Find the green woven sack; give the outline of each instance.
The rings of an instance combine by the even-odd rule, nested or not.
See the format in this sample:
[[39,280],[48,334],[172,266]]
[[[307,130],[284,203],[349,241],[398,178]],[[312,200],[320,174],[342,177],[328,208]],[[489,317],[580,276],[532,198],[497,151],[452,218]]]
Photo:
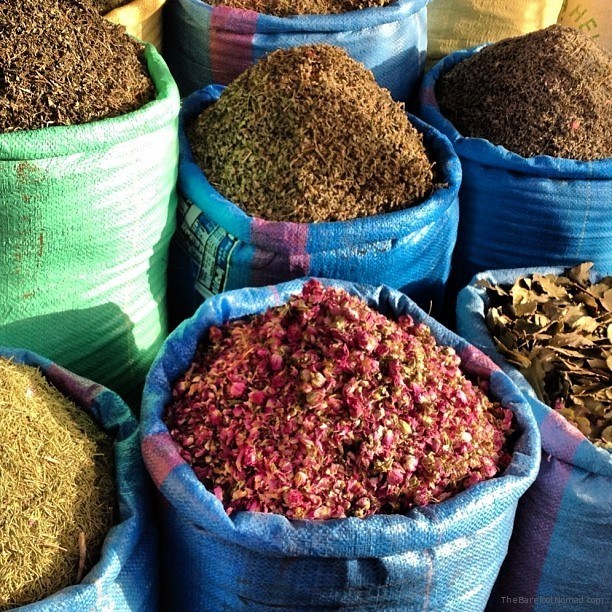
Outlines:
[[135,405],[147,371],[167,332],[165,297],[168,245],[175,226],[175,187],[178,158],[177,130],[180,101],[177,87],[163,59],[149,43],[144,54],[157,91],[157,98],[131,114],[86,124],[0,134],[0,344],[29,349],[110,388]]

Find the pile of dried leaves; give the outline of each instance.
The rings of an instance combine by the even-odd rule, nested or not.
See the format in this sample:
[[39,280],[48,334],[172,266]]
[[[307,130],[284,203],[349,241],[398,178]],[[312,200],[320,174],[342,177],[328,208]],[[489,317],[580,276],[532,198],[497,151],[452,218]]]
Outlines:
[[264,14],[268,14],[283,17],[296,15],[315,14],[336,14],[368,8],[387,6],[397,0],[208,0],[207,3],[213,6],[219,5],[242,9],[251,10]]
[[123,28],[104,20],[88,0],[4,0],[0,5],[0,133],[21,130],[29,130],[53,126],[80,124],[124,114],[137,109],[154,98],[155,89],[145,64],[143,45],[128,36]]
[[593,285],[588,279],[592,263],[582,263],[559,276],[535,274],[519,278],[512,287],[497,286],[481,280],[480,286],[486,287],[490,303],[486,318],[488,326],[501,353],[521,370],[543,402],[560,412],[597,446],[612,450],[612,277],[605,277]]
[[408,511],[411,507],[441,501],[502,471],[510,461],[505,440],[512,427],[513,413],[490,399],[479,385],[467,379],[460,369],[461,360],[452,348],[438,345],[429,328],[406,315],[394,322],[355,296],[312,280],[285,304],[251,317],[233,320],[209,330],[207,343],[202,343],[190,369],[175,384],[165,419],[184,459],[192,466],[197,477],[223,502],[228,514],[241,510],[280,513],[290,518],[323,519]]
[[371,72],[341,49],[328,45],[315,45],[275,51],[243,73],[227,87],[217,102],[202,112],[188,127],[188,137],[196,160],[213,186],[228,199],[244,209],[247,214],[272,221],[313,222],[344,220],[398,210],[420,203],[433,190],[433,172],[419,132],[410,124],[401,104],[393,101],[388,91],[377,84]]
[[436,86],[436,96],[441,110],[463,136],[484,138],[526,157],[544,154],[557,157],[585,160],[612,158],[612,56],[585,32],[569,27],[554,25],[548,28],[493,44],[455,66],[441,77]]
[[0,359],[0,611],[38,601],[65,587],[76,584],[97,561],[102,543],[113,521],[114,491],[114,467],[112,441],[93,421],[90,416],[51,386],[36,368]]

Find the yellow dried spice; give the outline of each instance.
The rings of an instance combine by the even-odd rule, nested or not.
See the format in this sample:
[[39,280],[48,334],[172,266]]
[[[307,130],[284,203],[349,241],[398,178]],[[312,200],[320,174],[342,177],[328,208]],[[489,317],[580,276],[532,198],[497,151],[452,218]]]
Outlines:
[[97,561],[102,543],[113,521],[112,512],[114,505],[114,469],[112,439],[98,428],[90,416],[51,386],[37,368],[19,364],[0,358],[0,507],[0,611],[40,600],[67,586],[77,583]]
[[336,14],[374,7],[382,7],[391,4],[397,0],[208,0],[208,4],[215,6],[224,6],[255,11],[259,13],[283,17],[295,15],[320,14]]
[[581,431],[595,446],[612,450],[612,276],[605,277],[593,284],[589,281],[589,271],[594,264],[587,262],[573,268],[558,276],[554,274],[522,276],[511,286],[493,285],[485,280],[479,284],[487,289],[489,304],[486,320],[498,349],[509,361],[518,367],[533,387],[540,400],[556,410]]
[[408,121],[403,105],[394,101],[387,90],[377,84],[371,72],[341,49],[328,45],[311,45],[302,47],[275,51],[243,73],[227,87],[217,102],[206,109],[188,127],[188,136],[195,159],[212,185],[225,197],[244,209],[247,214],[271,221],[314,222],[346,220],[403,209],[420,203],[434,188],[433,171],[419,132]]

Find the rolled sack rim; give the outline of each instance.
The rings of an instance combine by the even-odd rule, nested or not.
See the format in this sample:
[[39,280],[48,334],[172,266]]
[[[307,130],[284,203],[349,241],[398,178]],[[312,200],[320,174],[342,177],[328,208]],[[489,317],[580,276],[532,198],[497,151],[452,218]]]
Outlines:
[[439,78],[459,63],[471,57],[491,43],[487,43],[470,48],[458,50],[446,56],[437,63],[424,76],[419,94],[419,116],[446,135],[450,140],[461,160],[469,160],[488,167],[527,175],[557,179],[612,180],[612,158],[589,161],[543,155],[524,157],[484,138],[470,137],[463,136],[452,123],[440,111],[435,94],[435,87]]
[[144,52],[149,73],[156,90],[155,98],[138,109],[118,116],[76,125],[62,126],[54,126],[31,130],[22,130],[0,134],[0,161],[34,160],[49,157],[61,157],[79,153],[99,152],[101,148],[115,146],[173,125],[177,119],[180,107],[180,98],[177,86],[163,58],[151,43],[146,43]]
[[[597,447],[565,418],[539,399],[530,384],[517,367],[510,363],[496,348],[485,320],[485,310],[490,302],[485,288],[475,286],[478,281],[485,280],[493,284],[512,285],[521,276],[536,274],[543,275],[552,274],[559,275],[564,273],[568,266],[543,266],[538,267],[489,270],[475,274],[467,286],[459,292],[457,303],[457,323],[460,334],[493,360],[496,364],[504,370],[521,390],[530,405],[536,419],[536,423],[541,432],[542,448],[544,452],[588,472],[612,478],[612,451]],[[590,277],[591,282],[596,282],[605,276],[591,268]],[[556,436],[562,438],[557,445],[552,441]]]
[[227,17],[222,25],[217,23],[213,27],[221,31],[243,33],[245,24],[250,26],[253,21],[253,15],[257,15],[257,34],[262,35],[287,33],[292,34],[311,34],[319,32],[334,33],[357,31],[399,21],[417,14],[424,9],[431,0],[397,0],[387,6],[353,10],[345,13],[323,15],[319,14],[295,15],[284,17],[265,14],[250,10],[221,6],[212,6],[200,0],[181,0],[192,5],[194,9],[210,13],[221,10]]
[[[461,162],[447,137],[437,129],[416,116],[406,113],[410,122],[422,134],[425,147],[429,155],[435,155],[436,180],[446,186],[437,188],[419,204],[399,210],[349,220],[305,223],[270,221],[249,215],[239,206],[226,198],[213,187],[195,160],[186,134],[185,125],[209,106],[218,100],[225,88],[221,85],[210,85],[193,93],[184,99],[179,118],[179,170],[178,187],[181,194],[185,196],[215,223],[243,242],[268,250],[273,246],[277,252],[304,252],[300,246],[289,241],[279,242],[276,236],[303,236],[306,232],[309,244],[338,244],[338,234],[359,236],[359,245],[403,237],[452,216],[453,209],[459,207],[459,191],[462,179]],[[210,203],[204,210],[202,203]],[[308,246],[305,252],[313,252]],[[253,232],[254,225],[258,231]]]
[[193,470],[182,458],[162,418],[165,407],[171,400],[171,386],[191,365],[199,341],[211,325],[217,325],[226,320],[264,311],[268,307],[281,305],[292,295],[298,293],[308,277],[268,287],[240,289],[216,295],[205,301],[191,318],[186,320],[166,339],[151,368],[146,380],[140,423],[141,443],[145,464],[157,487],[184,522],[207,534],[265,554],[345,558],[379,557],[430,548],[474,534],[490,525],[493,505],[497,517],[509,511],[536,478],[540,461],[540,438],[535,419],[524,396],[508,376],[471,345],[433,319],[404,294],[385,285],[377,287],[328,279],[319,279],[326,285],[343,288],[385,313],[408,313],[418,322],[427,323],[438,342],[455,347],[466,369],[478,374],[488,371],[493,395],[504,394],[504,405],[514,411],[521,433],[515,444],[510,465],[499,476],[479,483],[440,503],[414,509],[406,514],[374,515],[364,519],[354,517],[321,521],[289,519],[279,514],[242,511],[229,517],[220,502],[197,478]]

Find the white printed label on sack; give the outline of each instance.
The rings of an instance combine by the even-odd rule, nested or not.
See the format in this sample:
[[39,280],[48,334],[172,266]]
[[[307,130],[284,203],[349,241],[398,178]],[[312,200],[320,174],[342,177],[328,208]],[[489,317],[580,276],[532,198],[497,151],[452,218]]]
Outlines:
[[188,199],[179,195],[178,201],[177,234],[180,243],[190,255],[198,268],[194,281],[195,288],[205,299],[221,292],[225,289],[232,254],[238,242],[237,238],[227,232],[221,227],[206,217],[200,208]]

